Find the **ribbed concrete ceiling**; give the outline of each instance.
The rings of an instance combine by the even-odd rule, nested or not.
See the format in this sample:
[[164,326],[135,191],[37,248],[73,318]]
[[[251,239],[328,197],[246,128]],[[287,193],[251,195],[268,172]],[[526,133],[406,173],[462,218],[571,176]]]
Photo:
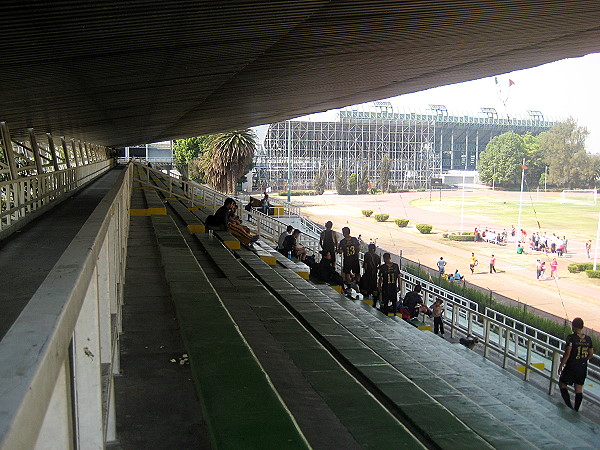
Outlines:
[[217,1],[74,0],[70,1],[8,1],[0,4],[2,20],[0,54],[0,120],[8,121],[12,129],[30,127],[106,145],[121,146],[203,134],[275,121],[323,110],[533,66],[559,59],[600,51],[600,0],[560,1],[469,0],[373,1],[346,0],[258,1],[221,0]]

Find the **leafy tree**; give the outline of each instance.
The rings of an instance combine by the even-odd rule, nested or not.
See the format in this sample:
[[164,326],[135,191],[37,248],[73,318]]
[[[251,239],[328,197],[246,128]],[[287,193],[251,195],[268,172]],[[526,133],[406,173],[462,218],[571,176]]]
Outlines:
[[249,164],[253,157],[256,146],[256,137],[253,131],[249,129],[244,129],[211,135],[207,142],[208,150],[205,154],[203,160],[203,167],[206,179],[214,188],[220,191],[231,193],[235,192],[236,184],[238,180],[245,174]]
[[387,153],[382,159],[380,169],[380,180],[379,180],[381,192],[387,192],[391,175],[391,161]]
[[524,153],[522,151],[522,140],[520,136],[512,132],[508,132],[495,137],[490,140],[485,149],[479,156],[478,167],[480,179],[483,183],[493,184],[504,187],[515,187],[520,184],[521,174],[521,164]]
[[327,178],[327,174],[325,169],[322,165],[315,177],[314,186],[315,191],[318,195],[322,195],[324,192],[326,185]]
[[201,181],[202,178],[199,161],[207,150],[207,145],[209,140],[209,136],[199,136],[191,138],[174,140],[173,147],[176,167],[184,176]]
[[357,194],[358,177],[356,173],[352,173],[349,178],[348,181],[348,192],[351,194]]
[[563,122],[559,122],[549,130],[539,135],[539,142],[545,156],[545,162],[549,165],[548,176],[548,183],[552,185],[572,188],[573,187],[579,187],[586,177],[581,175],[581,171],[585,171],[587,162],[581,153],[575,159],[575,155],[581,152],[585,152],[585,140],[589,133],[585,127],[580,127],[573,118],[569,118]]
[[541,182],[542,187],[544,184],[544,173],[546,165],[544,158],[544,153],[540,145],[538,137],[528,133],[521,136],[521,143],[522,155],[525,159],[528,170],[526,174],[526,182],[528,186],[535,187]]
[[359,184],[358,188],[359,194],[366,194],[369,190],[369,185],[368,172],[367,170],[363,170],[360,177]]
[[340,166],[336,170],[335,176],[335,180],[336,190],[338,194],[343,195],[348,194],[348,179],[345,170]]

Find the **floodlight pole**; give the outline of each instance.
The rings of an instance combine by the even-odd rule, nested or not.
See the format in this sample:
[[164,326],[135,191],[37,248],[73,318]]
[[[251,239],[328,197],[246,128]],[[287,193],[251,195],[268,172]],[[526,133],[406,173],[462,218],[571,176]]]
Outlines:
[[288,203],[291,203],[291,160],[292,162],[291,155],[291,122],[292,121],[288,120],[287,140],[287,144],[288,166],[288,188],[287,199]]
[[521,226],[522,205],[523,197],[524,184],[525,166],[525,159],[523,159],[522,168],[521,186],[520,195],[519,209],[518,220],[517,232],[518,236],[517,243],[517,247],[522,237]]
[[548,191],[547,190],[547,171],[548,167],[546,164],[545,168],[544,185],[544,192]]

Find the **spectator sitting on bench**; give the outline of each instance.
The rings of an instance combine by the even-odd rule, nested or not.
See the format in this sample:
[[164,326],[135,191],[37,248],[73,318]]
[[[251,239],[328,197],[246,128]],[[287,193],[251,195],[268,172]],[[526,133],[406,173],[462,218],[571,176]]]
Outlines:
[[431,311],[424,305],[420,293],[422,288],[420,284],[416,284],[412,292],[407,293],[403,301],[403,306],[409,310],[411,319],[417,318],[420,312],[426,313],[427,315],[431,315]]
[[311,267],[311,276],[315,277],[317,280],[335,285],[342,285],[343,279],[341,275],[334,268],[331,263],[332,257],[332,253],[328,250],[324,250],[320,252],[322,256],[320,262],[316,264]]
[[458,269],[456,269],[454,274],[448,277],[449,280],[457,281],[461,280],[465,277],[460,274]]
[[212,230],[216,230],[227,231],[229,224],[229,220],[233,206],[236,202],[231,198],[225,198],[224,205],[217,209],[214,215],[209,215],[206,219],[205,225],[208,229]]
[[298,246],[297,240],[302,232],[298,229],[295,229],[291,235],[285,237],[284,242],[283,248],[281,252],[284,256],[288,256],[297,257],[301,261],[305,260],[306,254],[306,250],[302,247]]
[[250,229],[242,224],[242,222],[237,215],[237,203],[234,201],[228,223],[228,229],[231,234],[235,237],[242,243],[246,245],[255,242],[259,239],[259,235],[253,235]]
[[292,225],[288,225],[286,229],[286,231],[282,232],[278,239],[278,244],[276,249],[281,252],[282,252],[284,245],[284,241],[287,236],[291,236],[293,232],[294,228]]

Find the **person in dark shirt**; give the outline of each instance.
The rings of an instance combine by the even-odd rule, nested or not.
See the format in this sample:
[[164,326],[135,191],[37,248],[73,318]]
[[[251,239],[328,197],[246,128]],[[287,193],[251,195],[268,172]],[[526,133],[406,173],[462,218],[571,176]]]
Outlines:
[[[591,338],[583,333],[583,321],[580,317],[572,320],[572,328],[573,334],[567,335],[565,352],[558,367],[560,393],[565,403],[568,407],[578,411],[580,407],[583,397],[583,387],[587,374],[587,362],[593,358],[594,350]],[[569,385],[574,385],[575,391],[575,401],[573,406],[571,403],[570,396],[567,387]]]
[[210,229],[215,230],[220,230],[227,231],[229,224],[229,219],[230,219],[235,202],[232,198],[228,198],[224,201],[224,205],[217,209],[214,215],[210,215],[207,217],[205,225]]
[[430,313],[429,309],[424,305],[420,293],[422,288],[420,284],[416,284],[413,291],[407,293],[403,301],[403,305],[409,310],[411,319],[417,317],[420,312]]
[[389,305],[391,302],[391,312],[396,316],[397,308],[397,299],[400,288],[400,272],[398,264],[391,262],[391,256],[388,252],[383,255],[384,264],[379,267],[379,276],[378,287],[381,294],[381,308],[383,313],[387,315],[389,311]]
[[335,269],[331,264],[331,260],[333,254],[326,250],[321,251],[322,257],[320,262],[311,267],[311,275],[321,281],[332,284],[337,285],[343,285],[343,279],[339,273]]
[[360,244],[355,237],[350,236],[350,228],[347,227],[342,228],[342,233],[344,237],[338,244],[338,253],[343,253],[343,265],[342,269],[343,275],[348,286],[348,288],[353,288],[357,291],[359,290],[358,285],[361,277],[360,272],[360,265],[359,258]]
[[364,272],[360,282],[361,292],[366,298],[373,294],[373,307],[376,307],[378,292],[378,271],[381,264],[381,260],[379,256],[376,252],[376,244],[369,244],[368,251],[364,256],[363,265]]
[[325,225],[326,229],[320,234],[320,245],[323,251],[327,251],[332,255],[329,259],[330,264],[335,268],[335,252],[338,245],[338,241],[336,233],[332,229],[333,223],[329,220]]
[[283,245],[282,254],[286,255],[286,256],[290,255],[297,258],[301,261],[305,259],[306,254],[306,250],[298,245],[297,239],[298,239],[301,233],[300,229],[295,229],[291,235],[285,237]]

